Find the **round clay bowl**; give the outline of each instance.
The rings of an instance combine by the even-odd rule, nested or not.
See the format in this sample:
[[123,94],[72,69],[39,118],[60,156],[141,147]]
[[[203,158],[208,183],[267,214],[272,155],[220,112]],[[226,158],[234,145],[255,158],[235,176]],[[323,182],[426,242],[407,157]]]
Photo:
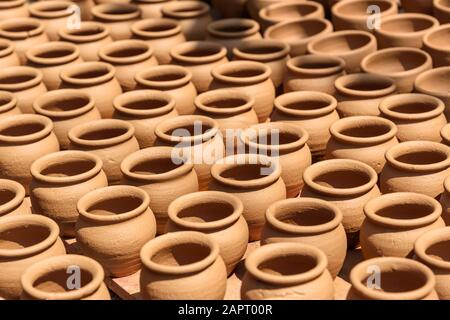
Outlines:
[[450,22],[450,1],[448,0],[434,0],[433,3],[433,12],[434,16],[438,19],[441,24],[445,24]]
[[6,91],[0,91],[0,119],[2,119],[10,116],[17,115],[22,113],[20,109],[18,108],[17,103],[17,99],[13,93]]
[[444,181],[444,191],[440,198],[440,202],[442,206],[443,210],[442,217],[446,225],[446,226],[450,226],[450,178],[446,177]]
[[11,41],[4,39],[0,39],[0,67],[4,68],[6,67],[15,66],[19,66],[21,63],[18,55],[15,51],[15,45]]
[[11,17],[29,17],[28,4],[26,0],[9,0],[7,1],[3,1],[0,6],[0,20],[5,20]]
[[434,67],[444,67],[450,65],[450,45],[446,44],[445,39],[449,39],[447,38],[450,37],[450,24],[446,24],[433,29],[426,33],[423,38],[424,50],[432,56],[433,62]]
[[30,205],[25,201],[25,190],[23,186],[19,183],[12,180],[4,179],[0,179],[0,217],[13,216],[26,214],[30,214],[32,213]]
[[424,72],[417,77],[414,85],[416,90],[421,93],[433,96],[440,99],[444,102],[446,108],[445,112],[446,118],[450,120],[450,66],[445,67],[435,68],[434,69]]
[[132,37],[131,28],[132,24],[140,19],[141,15],[141,11],[138,6],[130,3],[116,3],[112,2],[97,5],[92,8],[91,12],[93,16],[93,20],[103,23],[109,28],[111,38],[114,40],[119,40],[128,39]]

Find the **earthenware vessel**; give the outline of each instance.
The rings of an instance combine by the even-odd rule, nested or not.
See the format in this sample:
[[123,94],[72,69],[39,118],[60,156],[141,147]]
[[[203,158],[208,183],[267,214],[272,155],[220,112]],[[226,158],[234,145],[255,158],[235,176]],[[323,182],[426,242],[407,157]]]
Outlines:
[[446,24],[450,22],[450,3],[446,0],[434,0],[433,3],[433,15],[438,19],[441,24]]
[[431,15],[433,11],[433,0],[402,0],[401,3],[403,9],[407,12],[414,12],[423,13]]
[[94,6],[91,11],[94,20],[103,23],[109,29],[110,35],[113,40],[119,40],[128,39],[132,37],[131,28],[132,24],[140,19],[141,15],[141,11],[138,6],[130,3],[115,3],[105,3]]
[[258,20],[259,18],[259,11],[265,7],[266,7],[272,4],[282,2],[281,0],[248,0],[247,5],[247,9],[248,13],[253,19]]
[[240,17],[246,14],[246,5],[248,0],[230,0],[225,2],[221,0],[212,0],[212,3],[213,7],[219,11],[220,15],[226,18],[236,17]]
[[12,180],[4,179],[0,179],[0,218],[8,216],[22,215],[27,214],[32,214],[31,209],[29,205],[25,200],[25,190],[23,186],[17,182]]
[[17,99],[13,93],[6,91],[0,91],[0,119],[1,119],[15,115],[21,114],[22,113],[20,109],[18,108],[17,103]]
[[164,4],[168,3],[173,0],[136,0],[135,3],[140,9],[142,13],[141,17],[145,19],[150,18],[161,18],[162,14],[161,9]]
[[19,57],[15,51],[15,46],[11,41],[4,39],[0,39],[0,66],[2,69],[7,67],[14,66],[18,66],[20,65],[20,61]]
[[433,60],[433,64],[435,68],[440,67],[444,67],[450,65],[450,46],[445,46],[445,40],[450,34],[450,25],[446,24],[433,29],[426,33],[423,39],[423,49],[431,55]]
[[12,17],[29,17],[28,4],[26,0],[11,0],[9,1],[2,1],[0,5],[0,20],[4,20],[8,19]]
[[444,181],[444,191],[440,198],[440,202],[442,206],[443,210],[442,217],[444,221],[447,226],[450,226],[450,178],[447,177]]
[[445,114],[448,120],[450,117],[450,65],[445,67],[435,68],[431,70],[424,72],[417,77],[415,81],[414,87],[417,92],[433,96],[440,99],[444,102],[445,106]]

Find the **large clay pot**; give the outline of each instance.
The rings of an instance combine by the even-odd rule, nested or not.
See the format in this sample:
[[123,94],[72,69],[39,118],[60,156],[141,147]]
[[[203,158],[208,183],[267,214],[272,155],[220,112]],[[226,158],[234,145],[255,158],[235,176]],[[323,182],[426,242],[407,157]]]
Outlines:
[[326,254],[328,262],[328,269],[334,279],[336,278],[342,267],[346,256],[347,246],[345,231],[341,223],[343,218],[342,214],[338,207],[320,199],[308,198],[297,198],[277,202],[270,206],[266,212],[266,222],[262,231],[261,242],[262,245],[273,243],[286,242],[291,242],[301,244],[308,244],[317,247]]
[[138,6],[128,3],[105,3],[94,6],[91,11],[94,20],[105,24],[109,30],[111,38],[114,40],[119,40],[128,39],[132,37],[131,28],[132,24],[140,19],[141,15],[141,11]]
[[136,187],[130,186],[111,186],[92,191],[83,196],[78,202],[77,207],[80,215],[76,223],[76,236],[77,242],[83,254],[96,260],[102,265],[106,273],[115,277],[123,277],[133,274],[141,268],[141,262],[139,258],[139,253],[143,245],[155,237],[156,229],[155,217],[149,207],[150,199],[146,192]]
[[19,57],[15,51],[15,46],[11,41],[4,39],[0,39],[0,68],[4,68],[12,66],[19,66],[21,63]]
[[450,34],[450,25],[446,24],[433,29],[426,33],[423,39],[423,49],[431,55],[433,60],[433,64],[435,68],[440,67],[444,67],[450,65],[450,48],[443,44]]
[[433,3],[433,12],[434,16],[438,19],[441,24],[445,24],[450,23],[450,3],[446,0],[434,0]]
[[220,0],[212,0],[212,4],[214,8],[218,10],[221,16],[227,18],[237,17],[241,17],[245,15],[246,13],[246,5],[248,0],[230,0],[226,1]]
[[37,215],[22,215],[16,216],[0,218],[0,238],[3,240],[0,245],[0,267],[2,271],[0,274],[0,297],[4,299],[19,299],[22,291],[21,276],[27,268],[35,263],[50,257],[63,255],[66,253],[64,245],[59,236],[59,229],[56,223],[49,218]]
[[12,17],[29,17],[28,4],[26,0],[10,0],[8,1],[2,1],[0,4],[0,20],[4,20],[8,19]]
[[442,217],[444,221],[447,226],[450,226],[450,179],[448,176],[444,181],[444,191],[440,198],[440,202],[443,210]]
[[134,3],[139,7],[142,12],[141,17],[145,19],[150,18],[161,18],[162,14],[161,10],[162,6],[169,2],[174,0],[135,0]]
[[154,300],[218,300],[224,298],[227,284],[227,274],[225,265],[220,255],[219,245],[207,235],[199,232],[191,231],[181,231],[166,234],[149,241],[142,249],[140,255],[143,265],[140,275],[140,292],[143,299]]
[[443,67],[437,68],[424,72],[417,77],[414,85],[417,92],[433,96],[440,99],[444,102],[445,106],[445,114],[448,120],[450,117],[450,66]]
[[12,180],[4,179],[0,179],[0,218],[8,216],[15,216],[17,215],[32,214],[30,204],[25,201],[25,190],[23,186],[19,183]]
[[311,245],[296,243],[276,243],[266,245],[257,249],[248,256],[245,261],[246,272],[242,281],[241,294],[241,299],[247,300],[283,299],[292,300],[334,300],[334,294],[333,278],[327,268],[327,257],[321,250]]
[[433,0],[401,0],[401,5],[405,12],[414,12],[423,13],[431,15],[433,11]]
[[20,109],[18,108],[17,103],[17,99],[13,93],[6,91],[0,91],[0,119],[1,119],[15,115],[21,114],[22,113]]

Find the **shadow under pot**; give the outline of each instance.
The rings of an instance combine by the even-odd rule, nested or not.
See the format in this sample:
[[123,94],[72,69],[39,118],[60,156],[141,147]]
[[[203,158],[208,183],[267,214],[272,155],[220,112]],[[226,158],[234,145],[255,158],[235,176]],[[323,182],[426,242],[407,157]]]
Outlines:
[[448,176],[444,181],[444,191],[440,198],[440,202],[443,210],[442,217],[446,225],[446,226],[450,226],[450,179]]
[[94,259],[102,265],[107,275],[115,277],[122,277],[130,275],[138,271],[141,267],[139,253],[143,245],[156,236],[156,224],[154,215],[149,207],[150,199],[146,192],[136,187],[122,185],[120,186],[110,186],[92,191],[83,196],[78,202],[77,206],[79,213],[79,217],[76,223],[76,239],[84,255]]
[[8,216],[27,215],[32,213],[31,208],[28,202],[29,201],[25,201],[25,190],[23,186],[19,183],[15,181],[6,179],[0,179],[0,218]]
[[450,46],[444,44],[446,40],[450,35],[450,25],[446,24],[438,27],[431,30],[423,36],[424,51],[428,52],[432,56],[434,68],[440,67],[444,67],[450,65]]
[[334,290],[333,279],[327,268],[327,257],[321,250],[311,245],[296,243],[276,243],[262,246],[250,254],[245,261],[246,272],[242,281],[241,292],[241,299],[246,300],[286,299],[289,300],[334,300]]
[[18,108],[17,103],[17,99],[15,95],[10,92],[6,91],[0,91],[0,119],[6,118],[12,116],[17,115],[22,113],[20,109]]
[[219,15],[226,18],[246,16],[247,11],[247,6],[246,8],[247,0],[232,0],[224,2],[221,0],[213,0],[211,1],[213,8],[214,8],[221,14]]
[[445,67],[436,68],[424,72],[417,77],[415,81],[415,89],[417,92],[433,96],[443,101],[445,105],[445,114],[447,119],[450,120],[450,66]]
[[12,17],[29,17],[28,4],[26,0],[10,0],[8,1],[2,1],[0,4],[0,20],[4,20],[8,19]]
[[402,7],[405,12],[415,12],[422,13],[430,15],[432,15],[433,11],[433,0],[402,0],[401,3]]
[[0,68],[4,68],[12,66],[19,66],[21,63],[19,57],[16,52],[15,50],[15,46],[12,41],[4,39],[0,39]]
[[91,10],[93,16],[93,20],[103,23],[109,30],[111,38],[116,41],[119,40],[129,39],[132,37],[131,28],[132,24],[140,19],[141,15],[141,11],[136,5],[129,3],[116,3],[112,2],[110,3],[105,3],[94,6]]
[[50,257],[63,255],[67,254],[63,243],[59,237],[59,229],[56,223],[50,219],[39,215],[20,215],[22,216],[2,217],[0,220],[0,267],[2,271],[0,274],[0,297],[9,300],[15,300],[19,299],[22,292],[21,277],[25,270],[35,263]]

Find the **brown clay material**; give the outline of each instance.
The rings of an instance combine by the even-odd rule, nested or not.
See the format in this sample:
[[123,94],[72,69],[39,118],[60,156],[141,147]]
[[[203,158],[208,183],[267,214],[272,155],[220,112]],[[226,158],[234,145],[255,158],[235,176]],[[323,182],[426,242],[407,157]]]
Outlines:
[[28,4],[26,0],[9,0],[7,1],[2,1],[0,5],[0,20],[4,20],[8,19],[12,17],[29,17]]
[[401,3],[403,9],[407,12],[415,12],[427,14],[431,15],[433,11],[433,0],[402,0]]
[[[72,0],[80,9],[80,14],[81,20],[85,21],[92,20],[92,17],[91,10],[95,5],[95,0]],[[101,2],[101,1],[102,0],[98,1]]]
[[450,2],[447,0],[434,0],[433,3],[433,15],[438,19],[441,24],[445,24],[450,23]]
[[0,218],[8,216],[24,215],[31,214],[31,209],[28,203],[24,201],[25,197],[25,190],[23,186],[17,182],[10,180],[4,179],[0,179]]
[[117,3],[111,2],[109,3],[105,3],[94,6],[91,10],[91,14],[93,15],[93,20],[100,22],[106,25],[110,32],[110,35],[113,40],[119,40],[128,39],[132,37],[131,28],[132,24],[140,19],[141,15],[141,10],[135,4],[127,3]]
[[442,138],[442,143],[448,145],[446,146],[450,146],[450,124],[447,124],[441,129],[440,134]]
[[246,14],[246,9],[247,11],[246,5],[248,0],[230,0],[225,2],[221,0],[212,0],[212,4],[214,8],[218,10],[223,17],[227,18],[240,17]]
[[450,226],[450,178],[447,177],[444,181],[444,191],[440,198],[440,202],[443,210],[442,217],[446,225],[446,226]]
[[4,39],[0,39],[0,67],[1,69],[12,66],[19,66],[21,63],[19,57],[15,51],[15,46],[12,41],[11,41]]
[[282,2],[282,0],[248,0],[246,4],[248,14],[254,19],[257,20],[259,19],[259,11],[264,8],[272,4]]
[[442,100],[445,105],[445,114],[448,120],[450,117],[450,65],[445,67],[435,68],[431,70],[424,72],[417,77],[414,84],[416,91],[425,94],[430,95]]
[[433,62],[434,67],[444,67],[450,65],[450,45],[446,44],[445,38],[446,39],[450,38],[450,25],[446,24],[433,29],[426,33],[423,39],[424,48],[422,48],[432,56]]
[[13,93],[6,91],[0,91],[0,119],[2,119],[10,116],[17,115],[22,113],[20,109],[18,108],[17,103],[17,99]]
[[161,18],[162,16],[162,11],[161,13],[162,6],[168,3],[173,0],[136,0],[135,3],[140,9],[142,13],[141,16],[143,19],[152,18]]

